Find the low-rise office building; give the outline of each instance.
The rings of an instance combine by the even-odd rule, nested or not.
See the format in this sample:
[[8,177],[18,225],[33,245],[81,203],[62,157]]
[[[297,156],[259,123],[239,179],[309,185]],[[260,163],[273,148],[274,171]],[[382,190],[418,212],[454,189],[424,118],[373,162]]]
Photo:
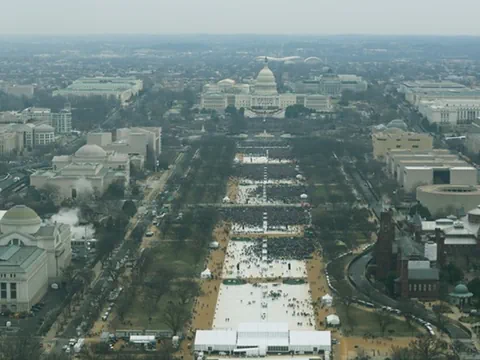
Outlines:
[[459,99],[470,100],[480,99],[480,89],[476,88],[468,88],[461,84],[450,81],[440,81],[419,80],[415,81],[406,81],[400,84],[398,91],[404,94],[407,101],[415,107],[418,108],[422,101],[451,100],[455,100]]
[[425,165],[423,166],[405,166],[403,173],[403,183],[401,185],[406,192],[414,191],[418,186],[425,185],[456,185],[477,186],[477,169],[471,166],[455,167],[445,165],[439,166],[431,166]]
[[434,240],[438,249],[437,255],[441,262],[445,264],[452,262],[464,269],[471,269],[473,264],[479,264],[477,260],[480,253],[480,207],[479,206],[468,211],[466,216],[458,218],[450,214],[447,218],[441,218],[434,221],[421,221],[421,229],[417,235],[423,240],[427,239]]
[[109,97],[113,96],[123,102],[128,101],[131,97],[136,96],[139,92],[143,90],[143,81],[133,77],[87,77],[76,80],[65,89],[57,90],[53,92],[53,96],[62,96],[66,97],[77,96],[98,96]]
[[56,133],[61,134],[71,133],[72,129],[72,116],[71,109],[68,107],[59,111],[58,113],[52,112],[51,109],[45,108],[40,108],[32,107],[23,110],[19,115],[23,123],[31,122],[40,123],[40,124],[44,123],[54,127]]
[[395,178],[399,184],[407,191],[413,191],[417,186],[424,185],[464,185],[473,186],[477,185],[477,173],[476,169],[447,150],[442,150],[438,149],[427,151],[421,151],[402,149],[392,149],[386,153],[385,158],[387,166],[387,170],[391,177]]
[[23,124],[19,123],[10,124],[0,125],[0,153],[4,154],[8,154],[15,151],[19,153],[25,150],[30,151],[35,147],[47,145],[56,142],[55,133],[55,129],[47,124],[43,124],[36,126],[32,123]]
[[440,126],[444,126],[452,127],[469,125],[480,118],[480,99],[458,99],[455,98],[451,99],[439,99],[431,101],[421,101],[418,105],[419,112],[428,120],[430,124],[436,124]]
[[313,93],[331,96],[339,96],[343,91],[348,90],[355,92],[362,92],[367,90],[368,84],[362,77],[351,74],[341,74],[327,73],[312,79],[299,81],[295,83],[295,91],[298,93],[304,93],[309,94]]
[[44,296],[48,289],[49,284],[59,281],[62,275],[62,271],[68,266],[71,260],[71,234],[69,225],[59,224],[45,224],[33,210],[23,205],[17,205],[6,211],[0,212],[0,306],[2,311],[8,309],[12,311],[27,311]]
[[97,145],[107,151],[113,151],[120,154],[126,154],[130,156],[132,163],[139,167],[143,167],[146,158],[151,155],[154,160],[161,154],[161,127],[134,127],[130,128],[116,129],[115,140],[112,136],[112,133],[108,132],[96,133],[89,133],[87,137],[87,144]]
[[432,161],[436,160],[441,161],[446,160],[450,161],[458,159],[458,156],[450,153],[450,151],[445,149],[436,149],[424,151],[420,151],[415,149],[390,149],[385,156],[385,161],[387,166],[387,170],[390,175],[396,177],[396,175],[399,170],[400,163],[403,161]]
[[433,146],[433,138],[429,134],[409,132],[396,128],[392,128],[379,132],[374,132],[372,136],[373,154],[375,159],[383,159],[390,150],[395,149],[417,150],[421,151],[432,150]]
[[27,85],[12,84],[0,82],[0,90],[10,95],[19,97],[23,97],[32,98],[34,94],[35,87],[34,86],[29,84]]

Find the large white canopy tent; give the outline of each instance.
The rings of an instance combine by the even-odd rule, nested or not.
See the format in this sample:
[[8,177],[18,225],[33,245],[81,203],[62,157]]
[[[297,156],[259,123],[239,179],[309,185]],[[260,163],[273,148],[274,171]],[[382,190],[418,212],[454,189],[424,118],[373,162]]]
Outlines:
[[318,353],[331,351],[331,331],[300,330],[289,330],[288,323],[266,323],[239,323],[237,331],[229,329],[213,330],[197,330],[195,338],[194,347],[194,351],[217,352],[229,352],[234,353],[246,348],[257,349],[260,355],[266,352],[275,354],[282,353],[293,352],[297,354],[310,353]]
[[331,314],[326,317],[326,322],[328,326],[339,326],[340,324],[340,320],[338,316],[334,314]]

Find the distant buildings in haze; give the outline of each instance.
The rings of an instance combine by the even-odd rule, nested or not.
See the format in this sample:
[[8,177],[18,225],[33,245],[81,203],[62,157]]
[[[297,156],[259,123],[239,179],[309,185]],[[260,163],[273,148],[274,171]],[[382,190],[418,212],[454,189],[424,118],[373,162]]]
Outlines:
[[54,91],[53,96],[75,97],[76,96],[96,96],[109,97],[113,96],[123,102],[128,101],[131,97],[136,96],[139,92],[143,90],[143,81],[133,77],[85,77],[74,81],[73,83],[64,89]]

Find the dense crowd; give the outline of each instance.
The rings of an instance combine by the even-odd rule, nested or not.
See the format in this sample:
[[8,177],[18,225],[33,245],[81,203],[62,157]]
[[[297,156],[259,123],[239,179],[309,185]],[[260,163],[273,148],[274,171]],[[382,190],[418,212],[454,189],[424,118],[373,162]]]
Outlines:
[[268,179],[281,179],[294,178],[300,172],[295,169],[295,165],[291,164],[270,164],[266,165],[260,164],[245,164],[241,165],[237,165],[235,168],[235,176],[242,178],[247,178],[253,180],[259,181],[264,180],[264,174],[266,168]]
[[232,207],[220,209],[220,213],[223,220],[230,221],[245,227],[254,226],[262,227],[263,225],[264,215],[268,222],[268,227],[275,227],[293,225],[304,225],[309,223],[309,213],[304,208],[298,207],[280,207]]
[[292,158],[291,153],[291,149],[287,148],[273,148],[268,151],[269,158],[276,159],[290,159]]
[[[278,238],[267,238],[268,256],[269,260],[279,259],[280,260],[303,260],[311,256],[314,251],[314,244],[312,238],[292,237],[282,237]],[[263,245],[261,241],[257,241],[254,246],[249,248],[256,256],[261,258],[262,255]]]

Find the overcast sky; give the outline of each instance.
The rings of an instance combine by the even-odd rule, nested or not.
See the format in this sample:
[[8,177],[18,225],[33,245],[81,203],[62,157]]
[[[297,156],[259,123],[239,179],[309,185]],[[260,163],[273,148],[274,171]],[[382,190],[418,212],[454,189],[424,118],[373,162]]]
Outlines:
[[151,34],[200,33],[221,34],[225,33],[292,34],[415,34],[480,35],[480,23],[477,18],[480,11],[480,0],[278,0],[0,0],[0,34],[117,34],[138,33]]

